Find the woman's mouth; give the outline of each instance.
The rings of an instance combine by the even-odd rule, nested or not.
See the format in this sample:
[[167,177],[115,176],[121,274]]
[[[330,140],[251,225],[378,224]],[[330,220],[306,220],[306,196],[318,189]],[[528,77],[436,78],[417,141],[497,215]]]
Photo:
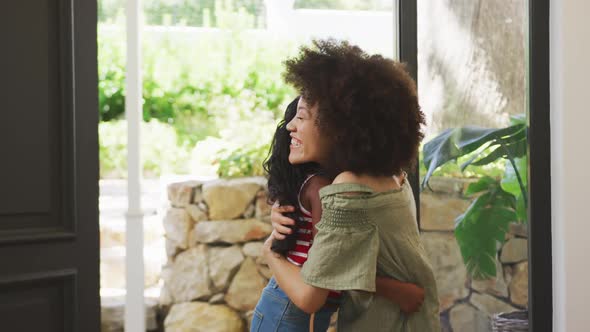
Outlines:
[[291,147],[296,148],[300,147],[302,143],[301,141],[297,139],[292,137],[291,142]]

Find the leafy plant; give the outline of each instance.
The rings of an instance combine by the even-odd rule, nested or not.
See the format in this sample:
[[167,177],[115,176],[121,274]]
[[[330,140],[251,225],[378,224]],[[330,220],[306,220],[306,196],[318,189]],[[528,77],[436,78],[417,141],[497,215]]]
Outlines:
[[[251,34],[246,31],[213,30],[193,29],[179,34],[174,29],[147,30],[144,34],[143,57],[143,117],[145,122],[153,119],[173,125],[181,142],[187,141],[193,144],[209,136],[217,136],[222,127],[217,126],[215,118],[234,111],[246,103],[256,109],[272,111],[277,119],[282,116],[283,108],[294,95],[294,90],[281,79],[282,60],[296,51],[295,45],[288,41],[276,40],[270,35]],[[125,45],[121,26],[99,25],[98,34],[99,58],[99,105],[101,122],[122,119],[124,115],[125,82],[124,55]]]
[[[152,177],[167,173],[186,173],[188,169],[188,163],[190,151],[189,146],[178,145],[178,140],[176,132],[172,126],[155,120],[141,123],[141,155],[143,166],[143,176]],[[127,174],[127,124],[125,120],[99,123],[99,146],[100,174],[101,178],[125,178]]]
[[455,219],[455,233],[466,267],[473,277],[480,279],[496,275],[496,259],[497,245],[504,243],[510,222],[527,222],[527,131],[524,115],[512,118],[511,125],[501,129],[476,127],[472,126],[448,129],[424,145],[423,150],[423,162],[427,170],[422,183],[422,191],[428,186],[429,179],[438,168],[461,157],[469,157],[460,166],[463,172],[467,167],[486,165],[503,159],[506,165],[504,174],[498,178],[483,176],[477,182],[470,184],[464,193],[466,197],[473,198],[473,201],[464,213]]
[[265,174],[262,165],[269,151],[270,145],[268,144],[263,144],[263,145],[251,147],[243,147],[233,150],[221,150],[222,156],[218,161],[219,166],[217,172],[220,177],[256,176],[260,176]]
[[[142,148],[142,154],[150,157],[144,160],[144,176],[156,176],[169,172],[193,173],[205,176],[245,176],[262,174],[261,166],[278,119],[282,118],[284,108],[296,92],[281,79],[282,61],[297,50],[294,42],[278,39],[271,34],[255,33],[243,29],[251,27],[248,14],[219,7],[215,14],[221,19],[216,22],[231,27],[215,29],[182,28],[181,33],[176,29],[146,27],[143,48],[143,126],[148,127],[143,140],[151,142],[151,134],[161,130],[162,138],[159,142],[156,135],[152,145]],[[123,26],[98,24],[99,66],[99,104],[101,124],[101,177],[125,177],[126,171],[125,126],[118,122],[124,118],[125,82],[124,70],[125,48]],[[159,148],[162,142],[169,144],[167,154]],[[245,21],[240,25],[233,24],[239,20]]]
[[[143,3],[143,14],[147,25],[176,25],[214,27],[219,26],[218,16],[220,11],[227,11],[227,9],[235,9],[234,11],[241,9],[250,16],[260,19],[264,16],[264,0],[201,0],[197,1],[177,0],[146,0],[141,3]],[[99,23],[110,22],[117,20],[120,13],[124,12],[125,0],[98,0],[98,19]]]

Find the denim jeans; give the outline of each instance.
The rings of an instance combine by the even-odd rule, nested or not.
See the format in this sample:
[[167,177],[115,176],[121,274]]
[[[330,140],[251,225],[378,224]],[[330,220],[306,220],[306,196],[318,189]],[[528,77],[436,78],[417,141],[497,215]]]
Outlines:
[[[311,315],[306,313],[293,304],[285,293],[279,287],[274,278],[272,278],[264,289],[256,307],[253,315],[250,332],[273,332],[277,331],[284,332],[308,332],[309,330]],[[330,298],[326,302],[332,304],[321,309],[314,314],[314,332],[323,332],[327,330],[329,326],[331,316],[337,309],[338,300]]]

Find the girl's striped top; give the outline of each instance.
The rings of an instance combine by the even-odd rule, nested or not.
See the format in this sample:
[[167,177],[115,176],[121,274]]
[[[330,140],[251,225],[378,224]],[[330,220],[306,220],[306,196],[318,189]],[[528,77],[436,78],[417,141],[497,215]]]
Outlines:
[[[304,225],[298,229],[297,234],[296,245],[293,250],[289,251],[287,255],[287,260],[298,266],[302,266],[307,260],[307,256],[310,248],[313,243],[313,227],[312,214],[302,204],[299,198],[301,194],[301,191],[305,185],[315,174],[314,174],[307,177],[307,178],[302,185],[298,194],[299,206],[302,216],[302,220],[305,221]],[[340,292],[336,291],[330,291],[328,297],[340,297]]]

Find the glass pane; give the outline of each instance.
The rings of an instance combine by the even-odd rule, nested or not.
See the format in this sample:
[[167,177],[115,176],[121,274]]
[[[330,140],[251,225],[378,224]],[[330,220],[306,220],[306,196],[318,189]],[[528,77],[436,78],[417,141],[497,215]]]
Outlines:
[[[437,279],[443,325],[446,331],[488,331],[492,324],[505,324],[492,317],[496,313],[526,310],[528,303],[527,203],[526,113],[527,84],[526,80],[527,30],[527,0],[496,1],[434,0],[418,0],[418,71],[419,93],[428,124],[420,164],[421,181],[429,180],[421,193],[421,231],[424,244],[431,258]],[[437,158],[441,163],[434,165],[430,163]]]

